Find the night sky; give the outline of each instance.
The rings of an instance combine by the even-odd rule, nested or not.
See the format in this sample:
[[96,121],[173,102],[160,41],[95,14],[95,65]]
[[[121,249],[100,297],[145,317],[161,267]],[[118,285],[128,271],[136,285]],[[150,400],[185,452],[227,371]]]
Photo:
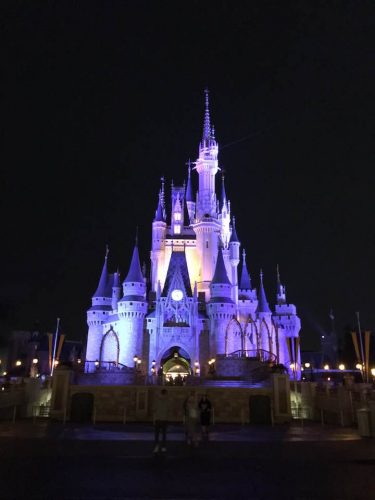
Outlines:
[[277,262],[289,301],[296,304],[303,323],[303,349],[316,348],[321,334],[330,327],[329,310],[333,307],[338,332],[355,323],[354,311],[361,311],[362,326],[375,330],[374,150],[371,138],[374,121],[374,11],[372,2],[283,1],[127,1],[17,2],[13,0],[0,4],[3,38],[2,118],[4,143],[1,165],[1,204],[2,224],[0,300],[0,333],[4,339],[11,329],[31,329],[37,320],[42,330],[54,330],[57,316],[61,317],[63,330],[71,340],[86,338],[86,311],[98,281],[107,242],[110,246],[110,269],[120,266],[123,278],[127,272],[137,224],[142,260],[149,264],[151,228],[161,176],[180,185],[186,176],[186,161],[196,159],[202,130],[205,86],[210,90],[211,114],[220,148],[219,160],[226,173],[226,185],[241,242],[245,247],[252,280],[257,287],[262,266],[269,302],[274,304]]

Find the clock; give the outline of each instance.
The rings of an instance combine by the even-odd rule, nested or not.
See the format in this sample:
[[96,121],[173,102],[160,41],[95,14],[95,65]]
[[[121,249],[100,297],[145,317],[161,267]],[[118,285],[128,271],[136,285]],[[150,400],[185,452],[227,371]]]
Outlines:
[[182,300],[183,298],[183,292],[179,289],[174,289],[171,294],[172,299],[177,302]]

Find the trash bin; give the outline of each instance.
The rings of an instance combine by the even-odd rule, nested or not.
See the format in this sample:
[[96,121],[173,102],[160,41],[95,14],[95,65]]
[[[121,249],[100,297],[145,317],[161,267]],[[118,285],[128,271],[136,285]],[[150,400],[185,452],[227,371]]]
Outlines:
[[357,410],[357,415],[358,427],[359,435],[362,437],[370,437],[371,435],[370,414],[370,410],[366,408],[362,408]]

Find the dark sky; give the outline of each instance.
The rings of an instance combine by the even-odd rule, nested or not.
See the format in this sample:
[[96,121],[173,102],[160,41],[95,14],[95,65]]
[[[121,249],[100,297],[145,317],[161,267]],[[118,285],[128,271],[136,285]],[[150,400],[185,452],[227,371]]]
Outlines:
[[253,282],[258,285],[259,268],[263,267],[269,302],[274,303],[275,269],[278,262],[289,300],[296,304],[303,321],[304,348],[316,345],[320,334],[329,326],[328,311],[333,306],[338,331],[354,322],[354,311],[361,310],[362,325],[375,330],[374,150],[371,136],[374,123],[374,11],[372,2],[281,1],[108,1],[2,2],[0,9],[3,28],[2,87],[3,148],[0,204],[2,217],[1,270],[1,333],[4,337],[11,328],[29,329],[37,319],[43,329],[53,330],[58,315],[69,338],[86,337],[86,310],[97,284],[107,241],[110,246],[110,264],[126,273],[138,224],[142,257],[148,264],[151,227],[161,175],[180,184],[186,173],[185,161],[197,158],[203,118],[203,88],[210,88],[211,112],[220,148],[220,161],[226,172],[227,194],[231,200],[239,237],[246,249]]

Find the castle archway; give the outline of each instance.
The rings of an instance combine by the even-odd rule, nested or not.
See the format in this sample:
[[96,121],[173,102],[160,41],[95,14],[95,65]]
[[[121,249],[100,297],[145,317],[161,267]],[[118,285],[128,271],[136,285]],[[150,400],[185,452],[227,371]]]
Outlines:
[[192,373],[191,362],[189,355],[184,349],[178,346],[172,346],[164,353],[161,359],[160,364],[163,370],[163,373],[167,381],[172,381],[181,380],[181,381]]

